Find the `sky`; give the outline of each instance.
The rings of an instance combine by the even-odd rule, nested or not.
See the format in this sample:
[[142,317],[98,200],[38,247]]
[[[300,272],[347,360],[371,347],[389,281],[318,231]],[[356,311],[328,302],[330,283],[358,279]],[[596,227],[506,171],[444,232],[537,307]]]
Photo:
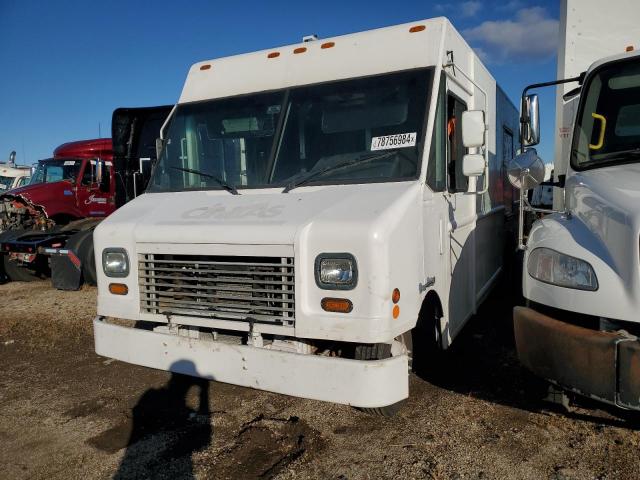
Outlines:
[[[17,150],[17,163],[28,164],[51,156],[55,147],[67,141],[110,136],[111,114],[115,108],[172,104],[177,101],[190,65],[199,61],[299,42],[304,35],[316,34],[321,38],[440,16],[447,16],[482,58],[497,81],[516,105],[522,90],[527,84],[555,79],[559,7],[557,0],[393,0],[324,0],[317,2],[246,0],[242,2],[221,2],[214,0],[155,1],[151,2],[115,0],[54,1],[0,0],[0,161],[6,161],[11,150]],[[553,160],[554,120],[554,88],[540,90],[542,143],[538,148],[539,155],[548,163]]]

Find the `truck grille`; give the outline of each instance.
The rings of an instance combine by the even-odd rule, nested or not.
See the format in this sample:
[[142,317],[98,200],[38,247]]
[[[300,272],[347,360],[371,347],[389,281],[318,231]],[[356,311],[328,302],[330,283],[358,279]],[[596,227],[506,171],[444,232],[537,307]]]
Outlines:
[[295,304],[294,291],[294,258],[286,257],[214,256],[194,255],[139,254],[139,277],[141,308],[144,313],[249,321],[293,325]]

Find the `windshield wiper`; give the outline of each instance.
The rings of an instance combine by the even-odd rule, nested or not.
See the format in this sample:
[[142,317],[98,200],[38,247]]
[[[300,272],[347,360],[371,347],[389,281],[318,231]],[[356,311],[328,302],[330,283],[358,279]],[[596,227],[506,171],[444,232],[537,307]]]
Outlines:
[[283,189],[282,193],[287,193],[291,190],[307,183],[317,177],[330,172],[355,165],[392,156],[397,154],[396,150],[373,154],[367,154],[356,157],[356,158],[327,167],[321,170],[313,171],[313,170],[306,175],[298,179],[291,182]]
[[234,195],[240,195],[235,186],[230,184],[224,180],[218,177],[198,170],[180,167],[172,166],[170,168],[193,174],[199,175],[203,177],[212,179],[217,183],[225,190],[229,192]]

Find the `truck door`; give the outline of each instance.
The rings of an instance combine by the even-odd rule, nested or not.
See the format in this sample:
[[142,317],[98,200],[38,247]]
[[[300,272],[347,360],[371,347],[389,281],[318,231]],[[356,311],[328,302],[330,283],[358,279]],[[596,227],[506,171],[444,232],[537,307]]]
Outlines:
[[463,175],[462,163],[466,150],[462,141],[462,114],[467,108],[466,102],[449,91],[446,100],[446,143],[448,206],[449,213],[448,218],[448,265],[450,284],[448,304],[449,335],[453,338],[473,312],[475,304],[475,252],[476,202],[476,195],[468,193],[469,178]]
[[444,346],[448,345],[474,309],[474,267],[475,254],[474,231],[476,220],[476,195],[467,193],[469,179],[462,174],[462,158],[466,152],[462,143],[461,128],[461,117],[466,108],[465,102],[447,90],[447,83],[443,74],[439,84],[438,97],[433,134],[427,169],[426,182],[428,187],[423,196],[423,230],[425,248],[424,265],[426,286],[435,281],[435,287],[441,301],[444,315],[440,323]]
[[112,188],[112,163],[108,161],[103,163],[102,181],[98,184],[97,177],[97,160],[84,160],[78,183],[76,190],[76,199],[78,208],[85,217],[103,217],[108,215],[113,212],[114,206]]

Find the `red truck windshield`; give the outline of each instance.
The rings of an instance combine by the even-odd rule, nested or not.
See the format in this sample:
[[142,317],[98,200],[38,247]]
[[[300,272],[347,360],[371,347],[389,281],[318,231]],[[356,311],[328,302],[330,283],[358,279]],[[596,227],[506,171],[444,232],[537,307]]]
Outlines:
[[72,182],[75,182],[82,164],[82,160],[74,159],[48,159],[39,161],[35,171],[31,178],[30,185],[42,183],[51,183],[63,180],[68,180]]

